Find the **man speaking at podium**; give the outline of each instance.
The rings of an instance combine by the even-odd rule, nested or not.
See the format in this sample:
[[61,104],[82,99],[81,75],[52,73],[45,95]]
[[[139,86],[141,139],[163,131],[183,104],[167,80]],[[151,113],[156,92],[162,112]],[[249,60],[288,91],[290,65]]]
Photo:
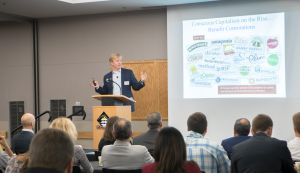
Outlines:
[[[121,68],[122,64],[122,55],[116,53],[112,53],[114,54],[111,54],[109,59],[112,69],[112,71],[106,74],[103,79],[103,83],[104,83],[103,87],[99,86],[98,82],[92,80],[90,83],[91,86],[94,87],[96,92],[103,95],[105,94],[118,95],[123,95],[129,98],[133,98],[133,95],[131,91],[132,86],[133,90],[138,91],[145,86],[145,81],[147,78],[147,73],[143,74],[143,72],[141,72],[141,80],[138,82],[135,77],[132,70],[128,69]],[[131,112],[135,112],[134,103],[124,103],[124,105],[131,105]]]

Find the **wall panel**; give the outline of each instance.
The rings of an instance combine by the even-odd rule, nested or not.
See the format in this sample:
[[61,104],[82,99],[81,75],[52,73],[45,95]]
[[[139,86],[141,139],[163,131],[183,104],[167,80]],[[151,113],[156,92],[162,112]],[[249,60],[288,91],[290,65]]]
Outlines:
[[[1,112],[0,119],[1,123],[0,127],[0,131],[7,131],[8,139],[10,138],[9,123],[9,101],[25,101],[25,111],[28,112],[33,113],[34,109],[34,94],[33,71],[33,50],[32,29],[32,25],[28,23],[7,21],[5,22],[1,22],[0,27],[0,83],[1,88],[0,93],[0,108]],[[10,139],[6,141],[10,144]]]
[[142,121],[146,120],[146,115],[152,112],[157,111],[161,113],[163,120],[168,120],[168,99],[167,93],[168,95],[167,76],[167,60],[153,60],[151,61],[135,61],[123,62],[123,67],[126,68],[131,69],[139,82],[140,80],[141,72],[146,73],[147,75],[147,79],[145,83],[145,87],[140,90],[141,91],[136,91],[132,90],[134,96],[134,100],[136,100],[135,107],[135,112],[132,113],[132,121]]

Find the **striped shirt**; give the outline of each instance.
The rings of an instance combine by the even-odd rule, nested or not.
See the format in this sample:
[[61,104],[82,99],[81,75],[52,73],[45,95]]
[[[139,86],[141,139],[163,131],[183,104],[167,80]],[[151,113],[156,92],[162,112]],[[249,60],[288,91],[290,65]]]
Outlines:
[[220,145],[215,142],[205,138],[200,134],[196,132],[190,131],[189,131],[185,139],[187,150],[187,160],[193,160],[199,165],[200,169],[206,173],[230,173],[230,160],[229,160],[226,152],[221,145]]

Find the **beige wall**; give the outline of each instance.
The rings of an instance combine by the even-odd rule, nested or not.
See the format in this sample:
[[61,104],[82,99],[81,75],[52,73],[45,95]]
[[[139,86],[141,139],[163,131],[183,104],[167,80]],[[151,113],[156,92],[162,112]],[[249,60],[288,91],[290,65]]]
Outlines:
[[9,121],[0,121],[0,131],[6,131],[7,132],[6,136],[7,134],[6,140],[9,145],[10,145],[11,141],[10,140],[10,136],[11,136],[9,132]]
[[[40,112],[50,110],[50,99],[67,99],[67,115],[72,114],[72,107],[77,100],[84,106],[87,114],[86,120],[82,121],[80,116],[73,119],[78,131],[92,131],[91,120],[92,122],[92,106],[100,105],[100,102],[91,98],[95,94],[94,89],[89,86],[89,81],[94,77],[102,86],[103,82],[103,76],[111,70],[107,59],[111,53],[116,52],[121,53],[124,61],[150,60],[167,58],[167,30],[166,9],[150,10],[130,12],[82,16],[51,18],[39,20],[39,39],[40,81]],[[9,131],[9,115],[9,101],[25,100],[25,112],[34,112],[33,63],[32,34],[32,29],[31,24],[15,22],[1,22],[0,29],[0,50],[1,54],[0,59],[0,70],[1,90],[0,109],[2,113],[0,116],[0,131]],[[133,122],[134,126],[134,131],[141,132],[145,132],[145,122]],[[78,143],[89,148],[92,144],[91,140],[83,140],[79,139]],[[46,120],[49,116],[43,116],[41,123],[41,128],[47,128],[49,124]],[[138,80],[141,76],[135,76]]]
[[[95,78],[103,86],[103,76],[111,70],[108,61],[109,55],[114,52],[122,53],[123,57],[123,61],[166,59],[167,57],[166,9],[158,10],[138,11],[132,12],[107,14],[67,17],[44,19],[39,20],[39,46],[40,68],[40,96],[41,102],[40,111],[50,110],[50,99],[67,99],[67,115],[72,114],[72,107],[76,101],[81,102],[87,114],[86,120],[82,121],[80,117],[74,117],[73,119],[78,131],[92,131],[92,107],[102,103],[90,97],[97,94],[89,84],[91,78]],[[147,132],[146,122],[134,121],[132,129],[136,132]],[[77,139],[76,144],[81,144],[85,148],[92,148],[92,139]],[[42,128],[48,127],[49,123],[46,122],[47,116],[43,118]],[[141,76],[135,76],[139,80]]]
[[[15,22],[8,21],[6,22],[1,22],[0,27],[0,89],[0,108],[1,112],[0,119],[0,131],[10,131],[9,118],[9,101],[25,101],[25,112],[33,112],[34,108],[34,103],[33,62],[33,53],[32,30],[32,25],[27,23]],[[6,142],[10,143],[10,137],[9,135]]]
[[[155,10],[108,14],[81,16],[44,19],[39,20],[39,29],[40,81],[41,111],[50,110],[50,99],[67,99],[67,115],[72,114],[72,107],[77,100],[84,106],[87,114],[86,120],[92,120],[92,106],[102,104],[98,101],[90,97],[97,94],[89,85],[91,78],[95,78],[102,86],[103,82],[103,76],[111,70],[108,61],[109,55],[114,52],[120,52],[123,56],[123,61],[144,60],[163,59],[167,59],[166,46],[166,40],[167,36],[166,29],[166,9],[161,10]],[[141,76],[135,76],[138,80]]]

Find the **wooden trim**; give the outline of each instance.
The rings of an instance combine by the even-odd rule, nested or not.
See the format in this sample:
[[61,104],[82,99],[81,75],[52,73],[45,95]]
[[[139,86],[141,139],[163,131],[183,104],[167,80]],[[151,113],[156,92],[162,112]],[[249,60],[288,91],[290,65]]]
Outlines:
[[93,95],[92,97],[100,101],[102,101],[102,98],[115,98],[124,102],[125,103],[130,103],[134,102],[135,103],[136,101],[123,95]]
[[3,137],[7,138],[7,131],[0,131],[0,136],[5,136]]
[[157,63],[166,63],[168,61],[166,60],[156,60]]
[[81,139],[93,139],[93,132],[88,132],[80,131],[82,132],[78,132],[78,137],[76,138]]
[[136,137],[144,133],[145,132],[133,132],[134,137]]

